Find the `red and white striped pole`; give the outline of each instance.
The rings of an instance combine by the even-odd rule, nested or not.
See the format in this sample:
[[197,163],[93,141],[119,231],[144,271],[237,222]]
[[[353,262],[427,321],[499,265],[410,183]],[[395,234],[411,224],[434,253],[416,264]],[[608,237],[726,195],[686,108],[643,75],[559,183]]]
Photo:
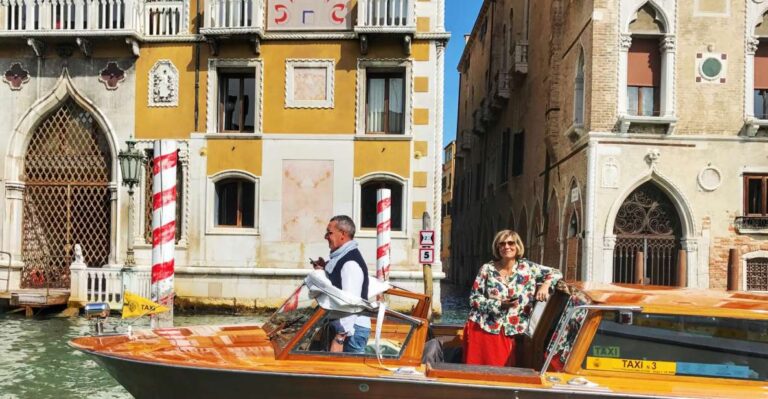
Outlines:
[[177,147],[176,141],[170,140],[155,140],[154,145],[152,197],[153,201],[152,224],[152,243],[151,297],[154,302],[167,307],[170,311],[151,316],[151,328],[173,327],[174,277],[174,259],[176,228],[175,220],[177,191],[176,187]]
[[381,281],[387,281],[389,278],[390,264],[390,251],[391,211],[391,191],[388,189],[379,189],[377,192],[377,270],[376,276]]

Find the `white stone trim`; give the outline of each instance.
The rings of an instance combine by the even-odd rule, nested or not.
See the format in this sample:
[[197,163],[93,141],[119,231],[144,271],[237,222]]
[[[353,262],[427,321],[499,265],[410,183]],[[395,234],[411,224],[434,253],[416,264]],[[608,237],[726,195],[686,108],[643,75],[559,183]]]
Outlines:
[[[148,107],[177,107],[180,95],[179,72],[171,60],[166,59],[162,59],[157,61],[148,73],[147,80],[148,78],[147,85]],[[167,101],[164,101],[155,94],[156,85],[161,84],[161,82],[155,82],[158,78],[157,74],[161,72],[161,68],[165,68],[166,73],[170,73],[170,81],[166,83],[171,87],[169,88],[171,92]]]
[[354,40],[359,36],[353,32],[336,32],[332,33],[328,32],[268,32],[263,34],[263,38],[266,40]]
[[258,58],[240,59],[222,59],[214,58],[209,60],[207,76],[206,125],[206,133],[216,133],[219,131],[218,110],[218,88],[219,86],[218,77],[220,69],[248,69],[253,68],[255,79],[255,94],[256,98],[254,102],[254,134],[258,134],[262,132],[263,122],[263,93],[264,85],[263,60]]
[[[260,177],[248,172],[240,170],[225,170],[206,177],[206,200],[205,205],[206,225],[206,235],[223,235],[254,236],[260,234],[260,194]],[[254,183],[254,228],[220,227],[215,226],[215,183],[228,178],[234,178],[243,179]]]
[[359,58],[357,65],[356,100],[356,135],[361,136],[366,136],[366,119],[367,77],[368,69],[379,69],[384,70],[393,69],[403,69],[405,86],[404,91],[404,126],[402,135],[391,135],[399,138],[411,136],[413,135],[412,107],[414,94],[413,89],[413,63],[410,59],[402,58],[372,59],[373,58]]
[[762,21],[762,17],[768,10],[768,2],[754,0],[748,1],[745,16],[745,46],[744,50],[745,58],[743,80],[744,78],[744,102],[745,132],[747,136],[754,136],[759,128],[763,126],[768,126],[768,121],[756,119],[754,113],[754,59],[755,53],[759,44],[759,39],[755,34],[755,27]]
[[398,239],[410,237],[412,212],[411,190],[412,190],[410,179],[388,172],[374,172],[354,178],[353,208],[352,215],[353,220],[358,227],[358,231],[355,237],[368,238],[375,238],[377,233],[375,229],[369,229],[363,230],[361,226],[361,207],[362,203],[361,194],[362,185],[372,180],[387,180],[402,185],[402,203],[401,208],[402,231],[391,231],[391,237]]
[[[721,170],[715,166],[709,165],[703,169],[697,176],[697,181],[702,190],[707,191],[713,191],[717,189],[722,184],[722,180],[723,174]],[[704,181],[704,173],[708,170],[715,172],[719,176],[719,180],[716,184],[708,186]]]
[[[698,263],[698,241],[696,237],[697,228],[691,203],[680,188],[667,177],[654,168],[649,168],[648,172],[634,179],[634,183],[626,187],[621,194],[613,197],[614,201],[606,217],[604,231],[604,242],[609,242],[612,238],[615,245],[615,236],[613,232],[614,225],[619,209],[626,199],[633,191],[646,182],[653,181],[671,200],[680,219],[682,230],[680,238],[681,243],[686,243],[685,248],[687,255],[688,264],[687,279],[689,287],[696,287],[700,285],[699,276],[699,269],[703,266]],[[614,248],[604,244],[603,249],[603,267],[602,274],[605,283],[613,281],[613,270],[612,265]]]
[[[618,113],[620,120],[627,115],[627,85],[628,51],[631,45],[631,33],[629,29],[630,23],[635,20],[638,9],[646,4],[653,6],[657,12],[657,16],[665,29],[660,42],[661,59],[660,114],[659,118],[665,120],[674,118],[675,112],[675,94],[676,82],[675,77],[676,71],[675,67],[676,59],[676,38],[677,0],[621,0],[618,16],[619,31],[618,96]],[[675,127],[673,123],[667,133]]]
[[[285,108],[321,108],[330,109],[334,108],[334,92],[335,70],[335,60],[331,59],[286,59],[285,64]],[[294,77],[294,71],[296,67],[313,68],[326,68],[326,86],[325,90],[326,96],[326,100],[302,100],[294,99],[294,90],[295,86]]]
[[[740,284],[739,290],[747,291],[747,266],[748,260],[759,258],[768,258],[768,251],[762,250],[750,252],[748,253],[742,254],[741,259]],[[762,291],[749,291],[752,292],[764,292]]]

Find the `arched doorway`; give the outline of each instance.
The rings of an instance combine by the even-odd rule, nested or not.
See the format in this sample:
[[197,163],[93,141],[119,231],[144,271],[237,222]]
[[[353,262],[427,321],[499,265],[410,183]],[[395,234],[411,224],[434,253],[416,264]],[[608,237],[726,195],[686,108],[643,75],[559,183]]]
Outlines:
[[74,244],[82,245],[85,264],[91,267],[99,267],[107,263],[110,250],[111,210],[109,185],[112,161],[106,136],[90,114],[69,98],[40,123],[32,135],[24,159],[24,171],[25,189],[23,205],[22,244],[22,255],[25,265],[22,274],[21,287],[35,288],[40,287],[69,288],[70,284],[69,267],[73,259]]
[[614,226],[616,241],[613,258],[613,281],[619,283],[631,283],[636,282],[634,277],[637,264],[643,263],[643,283],[656,285],[677,286],[678,259],[680,251],[681,223],[675,207],[668,196],[652,183],[647,181],[630,194],[619,209]]

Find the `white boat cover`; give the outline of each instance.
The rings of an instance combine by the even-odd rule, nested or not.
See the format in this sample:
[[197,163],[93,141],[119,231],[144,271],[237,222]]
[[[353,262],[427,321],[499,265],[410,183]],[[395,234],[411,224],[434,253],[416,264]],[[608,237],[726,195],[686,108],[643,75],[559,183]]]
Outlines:
[[312,270],[304,281],[309,289],[309,297],[315,299],[320,306],[325,309],[331,311],[336,311],[348,313],[359,313],[365,310],[375,310],[378,306],[378,302],[375,301],[376,296],[391,288],[390,284],[386,282],[382,282],[373,277],[369,277],[368,296],[368,301],[362,299],[335,287],[328,278],[324,270]]

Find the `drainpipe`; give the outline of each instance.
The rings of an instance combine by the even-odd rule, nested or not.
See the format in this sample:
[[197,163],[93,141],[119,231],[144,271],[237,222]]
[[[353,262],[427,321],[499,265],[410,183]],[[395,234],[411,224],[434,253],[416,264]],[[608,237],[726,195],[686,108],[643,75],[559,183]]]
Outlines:
[[[586,194],[585,213],[584,218],[586,221],[583,240],[584,248],[584,252],[582,261],[584,266],[582,269],[586,276],[577,276],[585,281],[592,281],[594,278],[593,252],[594,244],[594,240],[593,236],[594,232],[595,198],[596,184],[597,146],[591,137],[588,142],[587,153],[588,158],[587,171]],[[604,265],[606,260],[602,260]]]
[[195,46],[195,68],[194,113],[194,132],[198,132],[199,128],[198,122],[199,118],[199,95],[200,63],[200,42],[199,38],[201,18],[200,11],[200,0],[196,0],[196,25],[195,31],[196,35]]

